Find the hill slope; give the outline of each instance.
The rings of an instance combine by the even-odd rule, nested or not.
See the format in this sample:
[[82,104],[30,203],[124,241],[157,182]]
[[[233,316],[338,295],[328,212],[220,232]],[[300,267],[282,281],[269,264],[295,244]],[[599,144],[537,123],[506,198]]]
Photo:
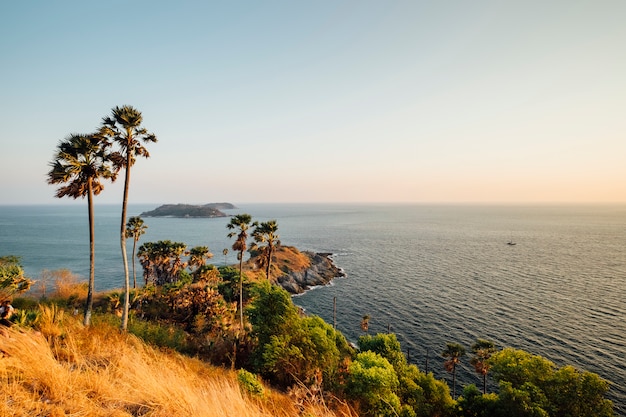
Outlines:
[[[42,415],[51,416],[80,415],[118,417],[144,416],[157,417],[165,416],[266,417],[277,416],[294,417],[300,415],[300,408],[287,396],[269,390],[265,400],[249,398],[240,391],[235,372],[213,367],[198,360],[159,350],[146,345],[134,336],[120,333],[117,329],[102,323],[84,329],[75,318],[55,313],[55,319],[42,328],[42,333],[2,328],[0,332],[0,415]],[[310,405],[306,410],[311,416],[332,417],[337,415],[322,407]]]

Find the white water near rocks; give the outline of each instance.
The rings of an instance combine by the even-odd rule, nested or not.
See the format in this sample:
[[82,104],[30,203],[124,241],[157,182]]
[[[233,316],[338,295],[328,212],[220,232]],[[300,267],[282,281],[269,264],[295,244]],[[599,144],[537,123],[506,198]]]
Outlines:
[[[468,348],[478,337],[494,341],[499,347],[512,346],[546,357],[560,366],[568,364],[596,373],[613,383],[609,397],[614,401],[618,416],[626,414],[626,206],[488,206],[376,205],[332,205],[243,204],[228,214],[247,212],[256,220],[277,219],[282,243],[304,250],[334,253],[335,262],[348,276],[295,298],[296,303],[333,324],[333,297],[337,300],[337,327],[353,342],[360,336],[360,318],[370,314],[370,333],[393,331],[410,354],[411,362],[449,381],[440,356],[446,342],[460,342]],[[88,237],[86,204],[49,206],[0,206],[0,255],[20,255],[27,272],[35,277],[44,269],[68,268],[84,277],[88,275]],[[214,264],[235,263],[235,255],[221,253],[233,243],[226,237],[228,218],[202,219],[144,218],[149,229],[140,242],[167,239],[184,242],[190,246],[208,245],[214,254]],[[98,290],[121,287],[123,282],[119,245],[119,206],[96,206],[96,277]],[[466,359],[459,372],[460,384],[481,383]],[[155,205],[131,206],[130,215],[137,215]]]

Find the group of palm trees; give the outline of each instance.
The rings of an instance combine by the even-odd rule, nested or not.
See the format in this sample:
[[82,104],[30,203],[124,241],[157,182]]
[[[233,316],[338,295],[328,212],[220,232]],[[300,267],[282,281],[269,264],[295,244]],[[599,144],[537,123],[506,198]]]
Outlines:
[[[478,339],[471,347],[473,355],[469,363],[473,365],[477,373],[483,376],[483,393],[486,393],[486,376],[489,369],[489,365],[487,361],[496,350],[494,342],[482,339]],[[453,379],[452,383],[453,387],[453,398],[456,398],[456,367],[461,362],[461,358],[466,355],[466,350],[461,344],[455,343],[447,343],[446,348],[441,355],[445,358],[444,365],[446,371],[452,373]]]
[[141,112],[129,105],[113,107],[110,117],[104,117],[96,132],[87,134],[71,134],[59,143],[51,163],[47,183],[60,186],[55,194],[56,198],[69,197],[76,199],[87,197],[88,203],[90,246],[90,270],[87,301],[85,305],[84,324],[89,326],[93,302],[93,295],[95,284],[95,261],[94,212],[93,197],[103,192],[105,180],[115,181],[120,171],[124,171],[125,176],[122,204],[120,243],[125,275],[124,289],[125,288],[121,329],[126,331],[128,320],[130,284],[128,261],[126,251],[127,227],[126,217],[131,174],[131,168],[139,157],[149,158],[149,153],[144,144],[157,142],[156,136],[142,127],[143,116]]
[[[276,220],[272,220],[265,222],[252,222],[252,217],[248,214],[239,214],[232,217],[230,221],[227,225],[228,230],[234,230],[227,235],[230,238],[236,237],[231,249],[237,252],[237,258],[239,262],[239,301],[240,323],[242,329],[244,325],[243,314],[243,260],[245,251],[248,249],[247,241],[249,236],[248,231],[251,226],[255,228],[252,232],[254,243],[250,246],[250,250],[255,250],[259,252],[258,260],[261,267],[265,267],[266,275],[267,280],[271,280],[271,270],[272,258],[276,249],[280,244],[279,235],[277,234],[278,226]],[[263,242],[265,245],[258,245]]]

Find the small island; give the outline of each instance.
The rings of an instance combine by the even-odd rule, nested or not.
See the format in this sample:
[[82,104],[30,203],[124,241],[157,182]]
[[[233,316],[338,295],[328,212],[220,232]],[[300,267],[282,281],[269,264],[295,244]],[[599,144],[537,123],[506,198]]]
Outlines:
[[141,217],[166,217],[189,218],[207,218],[226,217],[230,216],[220,210],[227,210],[236,208],[232,203],[211,203],[209,204],[201,205],[179,204],[165,204],[153,210],[141,213]]

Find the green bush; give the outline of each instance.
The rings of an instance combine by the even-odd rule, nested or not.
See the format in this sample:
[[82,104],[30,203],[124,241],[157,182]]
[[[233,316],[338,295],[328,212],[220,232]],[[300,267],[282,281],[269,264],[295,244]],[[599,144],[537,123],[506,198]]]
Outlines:
[[361,411],[363,415],[372,416],[395,416],[399,414],[400,410],[400,401],[395,392],[399,384],[398,378],[394,369],[387,359],[376,353],[369,351],[358,353],[354,362],[349,365],[346,392],[349,397],[353,399],[361,402]]
[[247,309],[248,318],[252,326],[252,334],[255,344],[252,354],[252,368],[270,381],[284,387],[299,382],[309,386],[323,384],[327,387],[336,381],[340,363],[352,351],[344,337],[317,316],[302,317],[298,309],[293,303],[289,294],[283,289],[265,281],[255,287],[253,300]]
[[264,398],[265,394],[265,390],[263,385],[256,375],[244,369],[240,369],[237,375],[237,379],[242,393],[247,394],[253,397]]

